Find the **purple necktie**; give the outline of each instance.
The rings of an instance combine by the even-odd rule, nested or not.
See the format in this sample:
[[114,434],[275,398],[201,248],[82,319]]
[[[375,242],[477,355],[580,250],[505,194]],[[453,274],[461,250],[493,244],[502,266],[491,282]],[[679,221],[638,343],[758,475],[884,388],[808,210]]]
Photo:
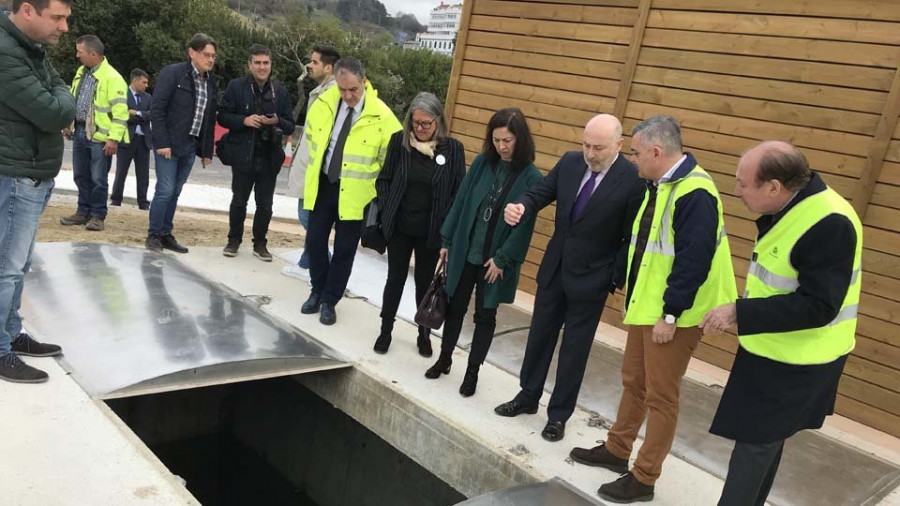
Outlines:
[[570,221],[574,222],[579,218],[584,211],[592,195],[596,179],[598,172],[590,171],[590,175],[578,194],[570,216]]

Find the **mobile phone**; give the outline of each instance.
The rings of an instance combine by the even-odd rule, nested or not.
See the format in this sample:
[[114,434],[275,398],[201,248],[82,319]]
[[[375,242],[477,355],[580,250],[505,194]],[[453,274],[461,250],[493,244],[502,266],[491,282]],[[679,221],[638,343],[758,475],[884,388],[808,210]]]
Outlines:
[[271,113],[264,115],[268,118],[274,118],[275,116],[275,114],[274,113]]

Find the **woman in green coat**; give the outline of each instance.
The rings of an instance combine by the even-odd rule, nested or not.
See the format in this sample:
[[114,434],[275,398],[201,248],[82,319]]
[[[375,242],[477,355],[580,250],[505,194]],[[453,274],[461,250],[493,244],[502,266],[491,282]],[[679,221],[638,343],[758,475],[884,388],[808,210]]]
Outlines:
[[539,182],[543,177],[533,163],[535,156],[534,144],[525,117],[518,108],[507,108],[495,113],[488,124],[482,153],[476,157],[461,184],[453,204],[441,227],[442,244],[441,259],[447,262],[447,293],[450,297],[445,321],[440,356],[436,362],[424,375],[432,380],[450,372],[453,351],[457,343],[473,289],[476,296],[474,320],[475,326],[467,369],[459,393],[467,397],[473,395],[476,388],[479,368],[485,359],[493,339],[498,304],[514,302],[521,265],[525,259],[535,224],[535,218],[524,220],[514,227],[507,226],[502,216],[506,204],[513,202]]

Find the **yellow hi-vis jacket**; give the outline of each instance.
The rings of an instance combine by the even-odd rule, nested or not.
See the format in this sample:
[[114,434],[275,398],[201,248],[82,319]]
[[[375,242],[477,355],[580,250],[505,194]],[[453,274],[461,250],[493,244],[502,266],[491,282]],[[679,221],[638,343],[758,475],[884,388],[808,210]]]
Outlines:
[[[365,206],[376,197],[375,182],[385,158],[390,137],[402,128],[400,123],[387,105],[377,97],[377,93],[367,80],[363,107],[359,118],[354,121],[345,143],[343,151],[338,212],[340,220],[362,220]],[[333,86],[322,93],[312,106],[307,115],[305,133],[309,147],[309,161],[305,175],[304,208],[308,210],[314,209],[318,192],[320,175],[324,159],[329,146],[333,128],[340,128],[335,123],[341,98],[338,86]]]
[[[624,323],[632,325],[653,325],[663,316],[664,296],[675,259],[675,232],[673,228],[674,211],[680,197],[699,189],[707,192],[716,199],[718,214],[718,240],[707,279],[699,288],[692,307],[685,310],[677,320],[677,327],[691,327],[699,325],[703,317],[710,309],[736,300],[737,293],[729,245],[725,230],[721,200],[712,178],[698,165],[682,178],[658,185],[656,205],[647,244],[634,285],[628,287],[627,295],[630,299]],[[645,198],[634,222],[627,266],[630,270],[640,226],[640,219],[646,207],[649,194],[645,194]]]
[[861,287],[861,256],[863,241],[863,228],[857,215],[849,203],[829,187],[824,191],[808,197],[791,208],[755,245],[746,283],[745,298],[765,298],[794,292],[799,288],[798,273],[791,264],[791,253],[798,240],[813,226],[829,215],[836,214],[846,216],[854,227],[857,239],[850,285],[837,316],[825,326],[787,332],[755,334],[739,338],[740,345],[748,352],[779,362],[798,365],[808,365],[829,363],[853,350],[855,343],[855,335]]
[[[89,119],[86,125],[86,132],[92,141],[104,142],[111,140],[121,143],[129,143],[127,123],[129,116],[127,101],[128,86],[122,76],[109,64],[105,57],[93,72],[93,76],[97,81],[94,98],[89,113]],[[77,98],[78,88],[86,67],[80,66],[71,85],[71,93]]]

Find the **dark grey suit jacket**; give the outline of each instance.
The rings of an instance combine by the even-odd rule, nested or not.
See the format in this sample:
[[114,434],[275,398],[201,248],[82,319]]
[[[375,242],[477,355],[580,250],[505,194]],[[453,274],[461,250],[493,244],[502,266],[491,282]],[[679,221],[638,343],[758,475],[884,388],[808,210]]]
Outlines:
[[143,139],[147,148],[152,151],[152,143],[150,117],[150,108],[153,96],[149,93],[144,93],[140,94],[141,101],[140,105],[137,105],[132,91],[129,87],[127,94],[127,104],[129,110],[138,110],[142,114],[134,116],[129,115],[128,124],[128,130],[130,143],[134,142],[136,136],[135,131],[137,126],[140,125],[143,133]]

